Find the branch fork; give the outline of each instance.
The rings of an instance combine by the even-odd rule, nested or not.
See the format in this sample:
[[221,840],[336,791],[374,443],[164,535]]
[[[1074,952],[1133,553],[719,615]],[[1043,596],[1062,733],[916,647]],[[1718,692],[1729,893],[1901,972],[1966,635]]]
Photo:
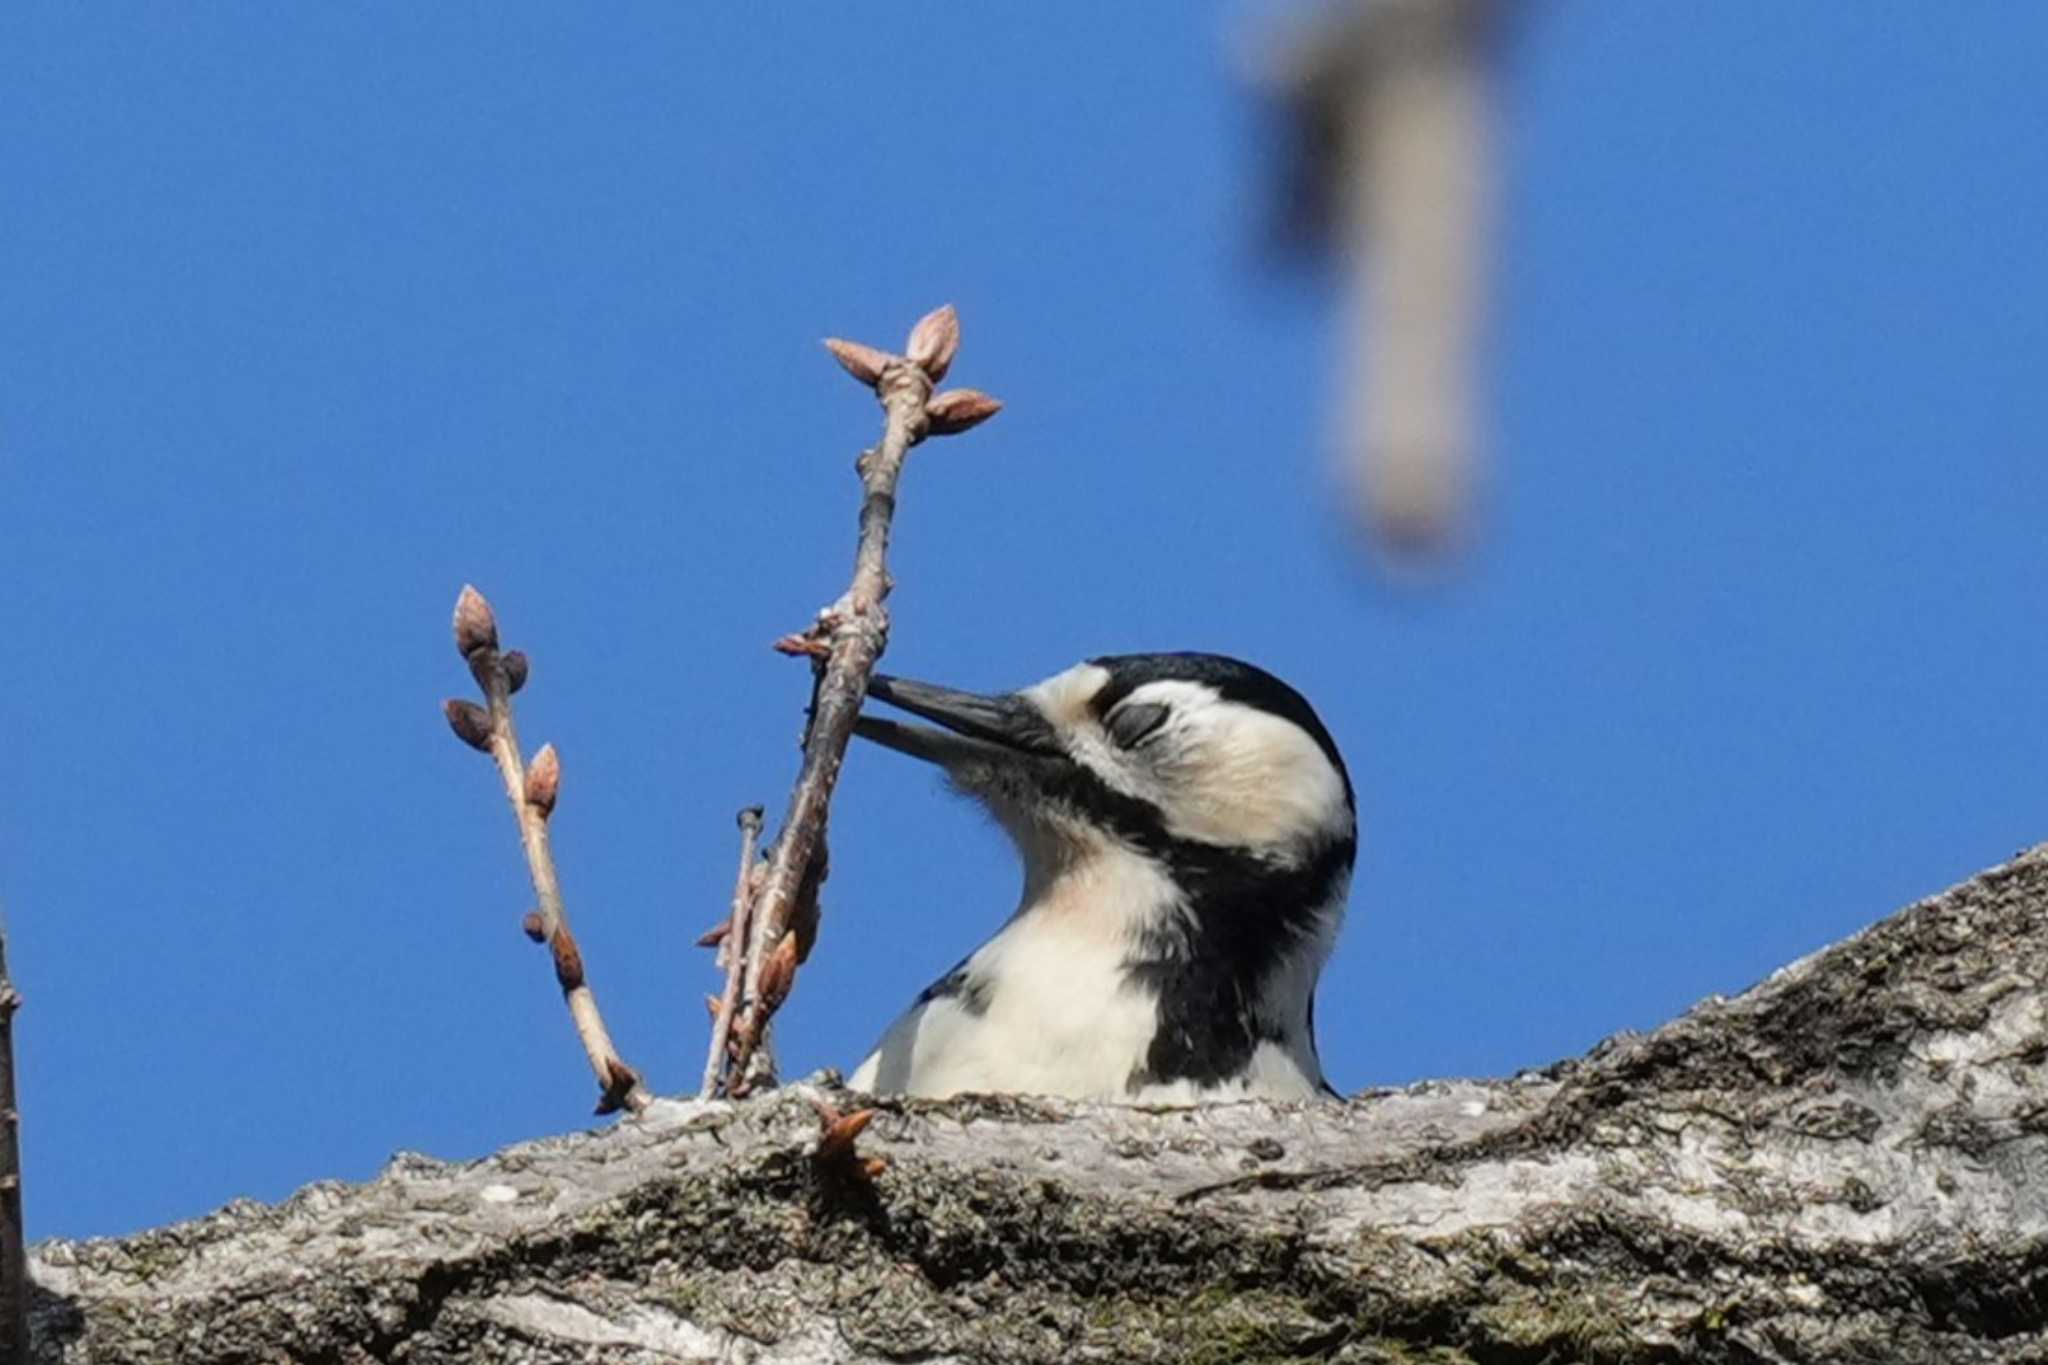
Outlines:
[[774,1074],[765,1044],[769,1022],[788,994],[817,934],[819,888],[826,876],[829,804],[870,677],[887,644],[888,548],[899,482],[908,451],[928,437],[958,434],[998,413],[1001,402],[972,388],[933,392],[953,364],[961,339],[957,312],[948,304],[924,316],[912,330],[900,355],[836,337],[824,341],[828,351],[853,378],[873,391],[884,412],[882,437],[856,463],[863,490],[853,575],[846,591],[806,629],[775,641],[777,651],[813,662],[813,691],[799,772],[782,825],[765,865],[743,871],[721,951],[729,971],[738,959],[738,991],[722,998],[702,1093],[738,1096]]

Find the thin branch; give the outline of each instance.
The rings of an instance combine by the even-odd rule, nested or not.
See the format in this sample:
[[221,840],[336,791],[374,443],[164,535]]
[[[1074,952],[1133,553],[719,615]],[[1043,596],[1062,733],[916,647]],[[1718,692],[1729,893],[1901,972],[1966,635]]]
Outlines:
[[763,825],[763,807],[745,807],[737,817],[742,834],[740,855],[730,914],[720,946],[719,961],[726,969],[726,980],[717,1011],[700,1094],[705,1098],[713,1097],[721,1080],[732,1040],[732,1022],[738,1007],[746,960],[747,928],[755,866],[756,844]]
[[22,1179],[12,1022],[22,1000],[7,970],[5,929],[0,927],[0,1362],[26,1361],[29,1357],[28,1300],[29,1294],[22,1195]]
[[818,889],[825,877],[828,806],[873,669],[887,644],[888,620],[884,604],[893,585],[887,570],[887,553],[899,479],[909,450],[927,436],[961,432],[994,415],[1001,403],[972,389],[933,394],[958,351],[958,316],[949,304],[925,316],[912,331],[902,356],[835,339],[825,345],[848,372],[874,390],[885,412],[882,438],[856,465],[864,487],[853,576],[847,591],[805,632],[777,643],[784,652],[812,657],[817,670],[801,768],[767,869],[759,884],[745,937],[744,1007],[727,1078],[727,1093],[743,1093],[771,1017],[786,996],[815,935]]
[[624,1062],[613,1045],[584,972],[581,954],[569,926],[549,841],[548,822],[559,792],[560,764],[552,745],[542,747],[530,768],[523,764],[510,696],[526,681],[527,657],[516,651],[500,654],[494,612],[475,587],[465,586],[457,602],[454,625],[456,642],[487,699],[488,709],[458,700],[445,704],[450,726],[461,739],[494,757],[516,817],[538,905],[522,925],[530,938],[550,946],[558,984],[602,1092],[596,1112],[603,1114],[626,1108],[639,1112],[652,1102],[638,1072]]

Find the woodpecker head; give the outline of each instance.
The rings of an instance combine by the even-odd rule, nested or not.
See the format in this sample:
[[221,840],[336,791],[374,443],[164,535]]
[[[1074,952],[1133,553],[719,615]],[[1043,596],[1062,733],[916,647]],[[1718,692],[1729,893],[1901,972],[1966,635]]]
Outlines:
[[[1135,1095],[1182,1083],[1206,1093],[1257,1072],[1262,1043],[1303,1053],[1311,1084],[1320,1082],[1312,1035],[1312,995],[1341,919],[1355,853],[1356,831],[1352,786],[1333,739],[1301,694],[1261,669],[1217,655],[1176,653],[1099,657],[1016,693],[982,695],[877,675],[869,694],[935,724],[908,725],[863,714],[856,730],[862,737],[942,766],[955,786],[985,804],[1019,847],[1025,870],[1024,898],[1010,935],[1035,916],[1050,917],[1115,959],[1119,989],[1157,999],[1157,1028],[1132,1066],[1124,1088]],[[1000,971],[985,949],[961,970]]]

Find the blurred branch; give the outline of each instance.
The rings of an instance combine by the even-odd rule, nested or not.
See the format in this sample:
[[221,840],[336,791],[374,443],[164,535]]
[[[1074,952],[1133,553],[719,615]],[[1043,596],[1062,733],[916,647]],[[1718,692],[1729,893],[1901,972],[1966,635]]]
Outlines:
[[1467,527],[1477,448],[1477,379],[1490,222],[1489,37],[1506,0],[1351,0],[1286,47],[1277,81],[1291,114],[1295,175],[1283,213],[1293,229],[1309,228],[1347,272],[1347,357],[1341,365],[1340,476],[1356,500],[1356,516],[1386,551],[1417,559],[1453,549]]
[[495,616],[487,600],[472,586],[464,586],[454,612],[455,640],[487,700],[487,708],[460,699],[445,702],[445,714],[458,738],[495,758],[516,818],[539,907],[524,918],[527,936],[550,947],[558,983],[602,1092],[596,1112],[603,1115],[627,1107],[637,1112],[652,1102],[638,1072],[626,1064],[614,1048],[585,975],[580,950],[570,930],[549,841],[548,824],[559,794],[560,764],[552,744],[542,747],[530,767],[523,765],[510,697],[525,683],[529,668],[524,653],[500,653]]
[[885,413],[881,441],[857,461],[863,492],[853,577],[847,591],[805,631],[776,642],[782,652],[812,658],[816,672],[801,766],[783,823],[746,915],[734,914],[728,936],[744,947],[740,1016],[730,1024],[735,1041],[729,1060],[714,1052],[710,1070],[725,1065],[725,1093],[741,1094],[773,1072],[762,1046],[769,1022],[787,995],[816,935],[818,890],[827,872],[826,830],[832,793],[872,672],[886,645],[889,621],[883,604],[893,585],[886,568],[898,482],[909,450],[927,436],[963,432],[998,412],[1001,403],[972,389],[933,393],[957,353],[960,335],[957,314],[949,304],[920,319],[900,355],[833,338],[825,345],[848,373],[874,391]]
[[29,1360],[28,1298],[29,1294],[22,1192],[22,1167],[19,1140],[19,1119],[12,1023],[21,1001],[6,964],[6,931],[0,927],[0,1361],[8,1365]]

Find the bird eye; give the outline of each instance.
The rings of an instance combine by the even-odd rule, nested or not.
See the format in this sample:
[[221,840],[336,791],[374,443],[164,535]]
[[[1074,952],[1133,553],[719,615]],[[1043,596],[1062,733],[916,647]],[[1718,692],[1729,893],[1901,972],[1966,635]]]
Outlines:
[[1169,717],[1169,706],[1158,703],[1134,703],[1122,707],[1106,718],[1105,725],[1113,741],[1120,747],[1132,748],[1159,729]]

